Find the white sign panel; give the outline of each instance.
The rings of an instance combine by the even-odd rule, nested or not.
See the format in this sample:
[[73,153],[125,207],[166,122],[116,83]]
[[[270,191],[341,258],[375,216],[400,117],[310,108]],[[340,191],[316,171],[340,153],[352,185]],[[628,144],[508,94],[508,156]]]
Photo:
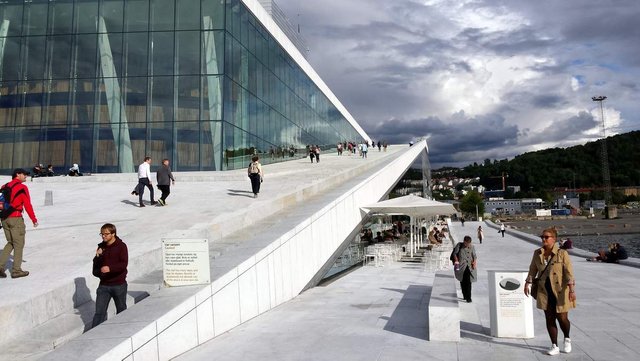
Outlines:
[[183,286],[210,283],[209,248],[208,239],[162,239],[163,265],[163,279],[166,286]]
[[496,337],[519,338],[534,338],[532,298],[524,295],[524,290],[527,271],[488,271],[491,324],[491,336]]

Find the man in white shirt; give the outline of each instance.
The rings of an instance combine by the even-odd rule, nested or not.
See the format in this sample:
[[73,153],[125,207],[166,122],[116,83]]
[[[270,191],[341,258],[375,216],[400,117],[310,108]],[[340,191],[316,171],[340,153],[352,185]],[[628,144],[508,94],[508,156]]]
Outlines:
[[146,207],[143,203],[143,198],[144,188],[147,187],[150,192],[150,197],[151,205],[155,205],[157,203],[154,199],[154,190],[151,183],[150,168],[151,161],[151,157],[144,157],[144,162],[138,166],[138,176],[139,184],[138,182],[139,207]]

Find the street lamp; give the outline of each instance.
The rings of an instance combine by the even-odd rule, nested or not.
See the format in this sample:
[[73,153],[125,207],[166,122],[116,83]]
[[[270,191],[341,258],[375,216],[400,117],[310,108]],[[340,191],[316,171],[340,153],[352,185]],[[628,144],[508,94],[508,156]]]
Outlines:
[[608,98],[605,96],[594,96],[591,101],[599,102],[600,104],[601,115],[603,135],[602,144],[602,151],[601,156],[602,166],[603,180],[603,184],[605,195],[605,207],[612,203],[611,189],[609,169],[608,160],[606,140],[606,128],[603,107],[603,101]]

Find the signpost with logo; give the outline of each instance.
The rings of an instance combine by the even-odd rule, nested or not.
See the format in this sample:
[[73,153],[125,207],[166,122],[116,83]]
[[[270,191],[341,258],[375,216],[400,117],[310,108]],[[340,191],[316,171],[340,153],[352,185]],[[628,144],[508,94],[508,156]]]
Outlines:
[[524,295],[524,288],[528,271],[502,271],[488,270],[489,287],[491,332],[491,336],[495,337],[516,338],[534,338],[532,297]]

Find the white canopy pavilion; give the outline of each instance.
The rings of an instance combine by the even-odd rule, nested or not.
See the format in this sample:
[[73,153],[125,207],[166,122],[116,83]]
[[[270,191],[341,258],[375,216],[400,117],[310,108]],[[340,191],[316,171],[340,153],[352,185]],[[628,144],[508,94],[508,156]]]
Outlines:
[[410,256],[413,257],[415,247],[414,237],[414,228],[417,224],[417,219],[432,217],[439,215],[449,215],[457,213],[456,209],[450,204],[427,199],[413,195],[409,195],[382,201],[377,203],[361,207],[366,213],[373,213],[393,215],[408,215],[410,218],[411,229],[410,240]]

